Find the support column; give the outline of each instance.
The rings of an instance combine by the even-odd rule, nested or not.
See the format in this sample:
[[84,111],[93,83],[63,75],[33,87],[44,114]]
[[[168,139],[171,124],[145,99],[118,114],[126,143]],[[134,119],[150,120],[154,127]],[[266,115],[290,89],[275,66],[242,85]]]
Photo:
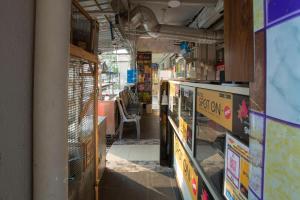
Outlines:
[[34,91],[34,97],[33,148],[33,200],[66,200],[68,197],[68,162],[67,139],[67,88],[70,30],[71,0],[36,0],[36,20],[35,43]]

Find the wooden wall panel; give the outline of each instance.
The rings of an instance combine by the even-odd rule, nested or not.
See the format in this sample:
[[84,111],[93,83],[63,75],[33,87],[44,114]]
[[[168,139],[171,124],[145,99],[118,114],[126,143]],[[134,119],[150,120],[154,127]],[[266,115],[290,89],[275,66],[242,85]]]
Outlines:
[[232,81],[247,82],[253,80],[254,60],[254,56],[253,29],[253,13],[252,0],[224,0],[224,32],[225,54],[225,77],[226,81]]

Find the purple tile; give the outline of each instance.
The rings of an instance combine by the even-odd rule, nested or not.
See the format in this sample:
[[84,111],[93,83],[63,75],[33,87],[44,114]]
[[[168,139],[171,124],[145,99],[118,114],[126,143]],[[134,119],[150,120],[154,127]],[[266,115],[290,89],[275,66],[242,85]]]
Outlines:
[[296,13],[300,12],[300,1],[298,0],[267,0],[266,2],[267,16],[267,20],[268,24],[271,24],[290,16]]

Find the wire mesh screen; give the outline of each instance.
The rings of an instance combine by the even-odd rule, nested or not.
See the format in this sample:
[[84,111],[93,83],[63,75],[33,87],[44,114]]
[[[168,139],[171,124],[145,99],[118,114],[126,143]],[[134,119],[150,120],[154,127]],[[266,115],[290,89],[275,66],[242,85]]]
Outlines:
[[91,51],[92,46],[91,41],[91,34],[92,24],[90,20],[84,15],[80,11],[74,4],[72,4],[72,8],[71,23],[72,27],[71,38],[73,44],[78,46],[88,51]]
[[[87,62],[81,59],[75,58],[70,58],[68,73],[69,77],[68,78],[68,143],[69,159],[69,199],[76,199],[81,195],[75,194],[81,189],[79,189],[83,184],[85,188],[88,183],[93,184],[92,176],[94,172],[93,168],[94,150],[94,135],[93,137],[94,129],[94,96],[95,86],[93,73],[94,65]],[[88,180],[83,180],[83,177],[91,177],[90,181],[86,182]],[[70,198],[70,197],[75,196],[77,198]],[[85,184],[81,183],[85,181]]]

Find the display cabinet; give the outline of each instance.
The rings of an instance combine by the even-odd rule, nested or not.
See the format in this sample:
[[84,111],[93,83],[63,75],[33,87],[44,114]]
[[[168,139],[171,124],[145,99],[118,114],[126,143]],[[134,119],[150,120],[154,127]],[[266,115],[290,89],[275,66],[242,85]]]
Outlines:
[[196,116],[196,123],[195,146],[195,158],[199,165],[202,169],[206,177],[217,190],[221,195],[223,186],[224,166],[225,142],[226,134],[227,130],[197,111]]
[[179,98],[180,94],[179,93],[179,86],[178,84],[170,83],[169,86],[169,115],[175,123],[178,128],[179,126]]
[[[248,148],[249,142],[249,88],[232,85],[220,85],[190,82],[189,81],[169,81],[169,124],[174,133],[174,168],[177,176],[181,176],[182,170],[176,163],[176,154],[181,155],[183,151],[178,147],[182,146],[187,155],[185,166],[187,173],[187,177],[193,177],[192,171],[195,170],[199,176],[198,183],[195,181],[186,181],[180,189],[185,194],[184,198],[191,199],[192,195],[188,195],[188,184],[194,184],[191,188],[195,187],[199,191],[198,198],[213,199],[222,200],[226,197],[224,193],[230,193],[236,200],[240,195],[247,196],[248,191],[249,157],[249,152]],[[237,179],[242,180],[239,184],[232,183],[232,173],[239,170]],[[188,167],[188,162],[190,162],[192,167]]]
[[198,61],[197,54],[198,56],[198,47],[193,47],[192,49],[191,47],[191,52],[190,52],[185,56],[186,64],[186,79],[193,80],[197,79],[197,67],[195,67],[199,64]]
[[195,89],[194,87],[184,86],[180,86],[180,102],[179,123],[179,131],[184,140],[187,144],[189,148],[189,152],[193,154],[194,150],[194,128],[195,122],[194,118],[195,114]]
[[185,79],[186,77],[186,62],[184,58],[177,58],[175,68],[176,79]]
[[195,158],[198,164],[201,168],[206,178],[219,194],[222,194],[224,183],[224,178],[226,154],[226,135],[232,135],[239,140],[241,143],[248,144],[249,134],[248,102],[248,97],[246,96],[212,90],[197,88],[197,95],[196,117],[195,152]]

